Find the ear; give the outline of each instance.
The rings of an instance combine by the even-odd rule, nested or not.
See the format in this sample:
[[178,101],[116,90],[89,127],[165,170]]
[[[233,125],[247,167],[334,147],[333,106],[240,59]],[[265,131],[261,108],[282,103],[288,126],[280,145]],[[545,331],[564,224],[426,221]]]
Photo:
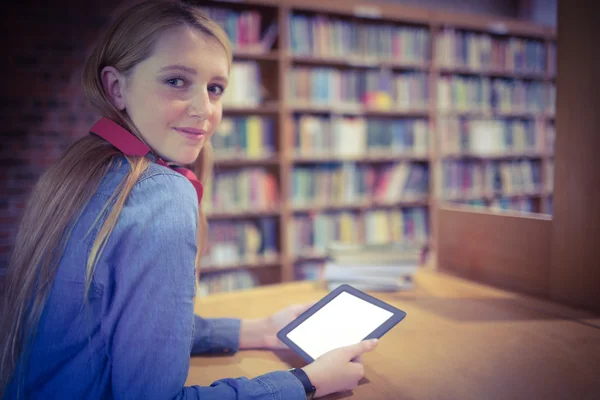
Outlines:
[[119,110],[121,111],[125,109],[125,76],[122,74],[115,68],[111,66],[105,66],[101,72],[101,79],[105,91],[113,105]]

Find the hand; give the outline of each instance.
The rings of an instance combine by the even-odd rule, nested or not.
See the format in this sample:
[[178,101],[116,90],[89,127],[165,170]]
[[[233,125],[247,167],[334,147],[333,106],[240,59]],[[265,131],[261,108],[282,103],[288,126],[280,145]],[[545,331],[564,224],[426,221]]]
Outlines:
[[295,319],[314,304],[314,302],[306,304],[290,306],[279,311],[267,318],[262,319],[242,320],[240,334],[240,349],[245,349],[258,348],[275,350],[280,349],[287,349],[286,345],[278,339],[276,335],[279,330]]
[[358,383],[364,375],[364,367],[361,362],[352,361],[360,358],[361,354],[371,351],[377,346],[377,339],[368,340],[352,345],[332,350],[324,354],[312,363],[303,368],[316,390],[315,397],[321,397],[333,393],[348,390],[352,390],[357,387]]
[[264,338],[264,347],[273,350],[282,349],[287,349],[288,347],[276,337],[277,332],[294,320],[314,304],[314,303],[292,305],[277,312],[266,319]]

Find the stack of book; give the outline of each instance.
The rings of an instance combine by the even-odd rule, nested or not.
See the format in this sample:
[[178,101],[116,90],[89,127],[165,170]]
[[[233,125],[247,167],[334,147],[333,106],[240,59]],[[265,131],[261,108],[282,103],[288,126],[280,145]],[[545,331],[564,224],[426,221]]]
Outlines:
[[420,247],[397,244],[373,245],[353,245],[333,243],[328,247],[328,261],[324,264],[323,277],[329,291],[343,284],[347,284],[364,291],[395,291],[412,289],[414,285],[413,278],[421,262],[421,251]]

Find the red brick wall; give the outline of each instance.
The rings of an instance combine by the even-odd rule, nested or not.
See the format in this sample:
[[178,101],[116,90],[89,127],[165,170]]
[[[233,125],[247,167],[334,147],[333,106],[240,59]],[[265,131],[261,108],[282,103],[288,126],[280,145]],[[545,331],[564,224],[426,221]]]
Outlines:
[[89,1],[60,0],[56,1],[34,1],[18,2],[19,6],[3,6],[0,40],[3,57],[0,99],[1,136],[0,147],[0,271],[7,265],[10,249],[13,243],[21,213],[31,189],[43,171],[76,139],[86,134],[88,129],[97,118],[96,112],[85,101],[80,83],[80,74],[86,52],[99,30],[107,20],[118,0]]

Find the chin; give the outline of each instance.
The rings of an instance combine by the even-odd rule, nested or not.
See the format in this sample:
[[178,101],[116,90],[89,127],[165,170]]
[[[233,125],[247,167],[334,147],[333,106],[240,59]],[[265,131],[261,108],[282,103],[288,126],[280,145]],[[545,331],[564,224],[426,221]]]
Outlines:
[[182,166],[190,165],[195,163],[200,153],[199,151],[195,152],[189,152],[184,154],[182,153],[178,154],[174,154],[171,156],[161,156],[162,159],[167,162]]
[[180,165],[189,165],[195,163],[201,151],[197,151],[197,152],[186,154],[182,154],[177,157],[175,161],[177,163]]

